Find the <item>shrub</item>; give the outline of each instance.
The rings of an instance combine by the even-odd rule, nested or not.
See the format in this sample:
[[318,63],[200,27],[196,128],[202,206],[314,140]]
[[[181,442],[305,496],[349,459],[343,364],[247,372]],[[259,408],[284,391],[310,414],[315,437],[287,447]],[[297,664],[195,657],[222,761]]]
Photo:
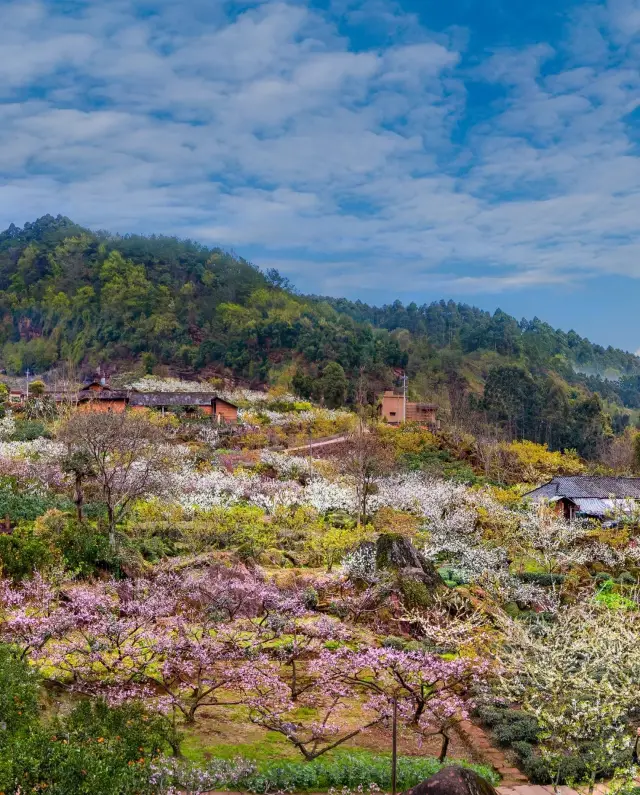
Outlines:
[[395,636],[387,636],[381,641],[381,645],[386,648],[391,648],[397,650],[403,650],[407,646],[406,642],[403,638]]
[[24,442],[31,441],[41,437],[50,438],[50,435],[44,423],[38,420],[31,420],[19,419],[15,421],[15,428],[11,437],[12,441]]
[[26,728],[37,714],[37,695],[38,691],[37,678],[34,670],[24,661],[15,658],[9,647],[2,645],[0,649],[0,748],[6,745],[7,741],[16,733]]
[[[336,752],[332,757],[322,757],[311,762],[282,760],[266,763],[255,772],[248,771],[247,775],[233,775],[233,768],[229,769],[226,780],[218,779],[220,789],[246,790],[257,793],[284,791],[316,791],[342,787],[353,789],[369,787],[373,783],[385,791],[390,791],[391,779],[391,762],[388,756],[363,753]],[[435,759],[427,757],[399,757],[397,769],[399,789],[405,790],[415,786],[443,767]],[[457,763],[474,769],[482,776],[493,783],[497,783],[497,775],[489,768],[457,761]],[[233,764],[248,767],[243,760],[236,760]]]
[[162,752],[177,745],[170,721],[165,717],[147,714],[141,706],[133,704],[114,709],[101,702],[84,701],[66,717],[56,719],[49,724],[33,725],[29,732],[15,736],[0,763],[0,789],[9,792],[32,792],[44,790],[52,795],[132,795],[136,793],[150,795],[158,790],[150,781],[152,765]]
[[75,518],[56,510],[51,510],[34,522],[34,532],[39,539],[46,543],[54,559],[61,558],[64,567],[78,576],[89,576],[99,569],[113,570],[118,565],[106,532],[89,523],[81,524]]
[[305,590],[302,597],[304,605],[307,609],[312,610],[317,609],[319,602],[319,596],[317,590],[312,586],[308,586]]
[[416,579],[402,578],[399,583],[404,603],[407,608],[422,608],[427,607],[431,604],[432,598],[430,591],[426,584]]
[[17,528],[11,535],[0,535],[0,569],[5,577],[18,581],[33,574],[36,569],[42,570],[56,563],[56,556],[47,543],[35,534],[33,528]]
[[524,582],[546,587],[556,585],[561,585],[566,580],[566,576],[561,574],[555,574],[539,572],[522,572],[517,575],[519,579]]

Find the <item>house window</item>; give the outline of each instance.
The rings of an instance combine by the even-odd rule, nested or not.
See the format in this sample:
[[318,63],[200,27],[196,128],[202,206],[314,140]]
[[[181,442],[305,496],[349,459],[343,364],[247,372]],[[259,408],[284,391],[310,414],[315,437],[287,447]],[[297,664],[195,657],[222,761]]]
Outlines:
[[396,412],[394,411],[392,412],[390,412],[390,416],[396,416]]

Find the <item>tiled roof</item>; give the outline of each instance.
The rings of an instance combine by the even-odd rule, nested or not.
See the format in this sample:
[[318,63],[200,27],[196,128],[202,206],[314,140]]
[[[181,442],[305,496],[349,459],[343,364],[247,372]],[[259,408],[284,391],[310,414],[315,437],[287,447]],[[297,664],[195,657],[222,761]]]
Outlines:
[[601,476],[557,476],[548,483],[530,492],[526,495],[534,500],[551,499],[555,497],[566,497],[573,500],[589,499],[604,500],[614,497],[640,499],[640,478],[609,477]]
[[105,401],[122,400],[128,398],[128,392],[121,390],[95,391],[87,389],[88,390],[82,390],[77,393],[77,400],[80,401],[94,400],[99,401]]
[[187,393],[185,392],[159,392],[147,393],[139,392],[130,394],[130,405],[135,406],[155,407],[170,406],[212,406],[212,401],[216,399],[216,393],[198,392]]

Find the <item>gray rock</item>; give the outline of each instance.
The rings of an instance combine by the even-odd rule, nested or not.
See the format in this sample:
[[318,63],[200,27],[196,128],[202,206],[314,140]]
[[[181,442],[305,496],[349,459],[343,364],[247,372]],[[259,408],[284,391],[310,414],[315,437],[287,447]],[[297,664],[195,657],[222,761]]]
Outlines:
[[497,795],[495,788],[487,781],[471,770],[457,766],[448,766],[415,787],[405,792],[404,795]]

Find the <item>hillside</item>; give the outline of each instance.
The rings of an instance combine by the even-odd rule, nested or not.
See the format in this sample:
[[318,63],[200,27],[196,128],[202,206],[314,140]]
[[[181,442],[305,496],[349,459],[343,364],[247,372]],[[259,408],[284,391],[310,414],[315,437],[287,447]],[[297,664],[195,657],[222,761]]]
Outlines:
[[[253,384],[270,383],[294,388],[300,395],[324,398],[327,403],[373,401],[380,388],[393,386],[399,367],[407,371],[413,396],[437,400],[444,412],[455,419],[464,416],[499,426],[507,434],[547,442],[553,447],[576,447],[589,454],[585,440],[623,431],[640,403],[640,358],[626,352],[596,345],[572,332],[558,331],[538,319],[519,322],[499,310],[492,314],[469,306],[443,301],[422,306],[395,304],[378,308],[340,299],[300,295],[275,271],[264,273],[244,259],[214,248],[166,236],[118,236],[84,229],[65,217],[46,216],[21,229],[13,226],[0,235],[0,347],[3,366],[11,376],[29,370],[41,373],[65,361],[87,374],[99,364],[121,369],[166,370],[188,376],[192,374],[235,376]],[[321,377],[328,363],[337,362],[345,372],[335,367],[326,384]]]

